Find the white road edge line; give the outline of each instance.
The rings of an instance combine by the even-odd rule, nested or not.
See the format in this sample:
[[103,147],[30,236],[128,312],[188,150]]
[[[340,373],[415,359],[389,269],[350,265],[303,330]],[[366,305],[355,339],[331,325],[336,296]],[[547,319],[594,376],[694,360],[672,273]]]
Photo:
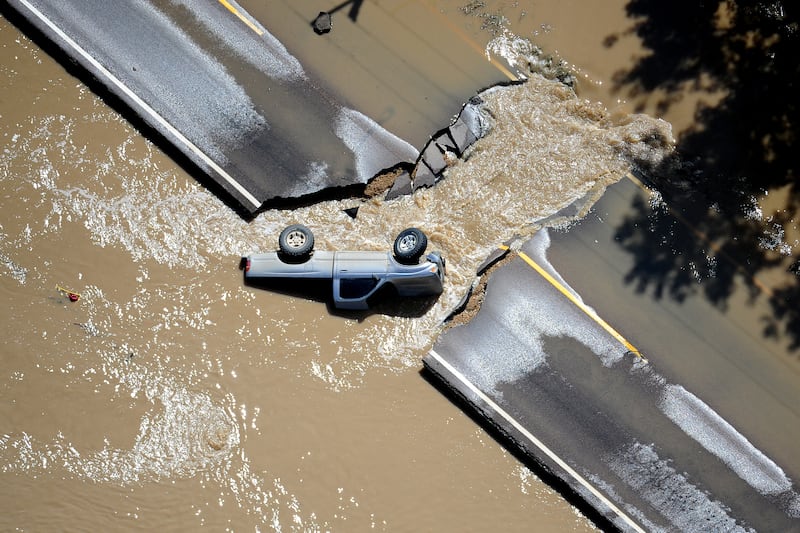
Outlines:
[[510,415],[485,394],[481,391],[461,373],[440,356],[435,350],[431,349],[428,354],[433,357],[452,374],[456,377],[492,409],[508,422],[526,438],[603,503],[607,506],[628,524],[634,530],[641,533],[646,533],[643,529],[598,490],[579,474]]
[[22,4],[70,46],[74,49],[146,112],[200,158],[231,185],[257,209],[262,204],[247,190],[225,171],[198,147],[184,136],[163,117],[147,104],[81,47],[61,30],[42,13],[26,0],[17,0]]

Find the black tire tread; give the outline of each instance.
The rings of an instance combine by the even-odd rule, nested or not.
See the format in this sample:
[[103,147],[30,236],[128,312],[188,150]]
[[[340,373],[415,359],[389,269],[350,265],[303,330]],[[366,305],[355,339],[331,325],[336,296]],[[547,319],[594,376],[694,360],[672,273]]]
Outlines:
[[[395,258],[400,262],[406,264],[412,264],[418,262],[420,258],[427,248],[427,235],[417,228],[407,228],[400,232],[395,240],[393,248]],[[416,243],[412,250],[400,250],[400,242],[409,235],[414,235],[416,238]]]
[[[312,231],[307,227],[301,224],[294,224],[285,228],[281,233],[279,237],[279,248],[281,253],[294,258],[297,258],[306,256],[312,252],[314,247],[314,236]],[[299,247],[290,246],[287,240],[289,235],[294,231],[299,231],[306,235],[306,241],[303,246]]]

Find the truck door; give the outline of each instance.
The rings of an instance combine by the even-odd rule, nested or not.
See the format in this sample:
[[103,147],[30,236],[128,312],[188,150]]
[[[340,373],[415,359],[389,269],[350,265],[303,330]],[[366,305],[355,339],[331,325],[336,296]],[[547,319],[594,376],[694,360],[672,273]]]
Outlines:
[[380,252],[342,252],[336,254],[334,265],[333,292],[335,306],[344,309],[368,309],[368,304],[367,300],[385,283],[385,278],[388,266],[387,254]]

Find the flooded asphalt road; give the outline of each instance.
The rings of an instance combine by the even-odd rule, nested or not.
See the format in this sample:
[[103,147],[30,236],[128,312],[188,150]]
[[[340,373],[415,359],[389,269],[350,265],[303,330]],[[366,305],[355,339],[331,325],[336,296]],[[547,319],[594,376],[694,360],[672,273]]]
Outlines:
[[[592,525],[419,376],[420,361],[441,330],[441,320],[460,299],[476,266],[497,243],[605,184],[596,179],[617,163],[613,146],[637,144],[624,101],[617,121],[607,119],[602,106],[574,102],[554,86],[532,84],[495,106],[496,132],[466,164],[453,169],[442,187],[390,205],[376,201],[361,205],[362,220],[351,221],[341,210],[353,204],[338,200],[290,211],[268,211],[250,223],[243,222],[5,20],[0,20],[2,47],[2,225],[0,290],[3,296],[0,466],[4,529],[63,528],[65,523],[88,529],[198,529],[361,530],[365,529],[510,530],[590,530]],[[367,316],[332,315],[323,302],[243,287],[236,265],[242,252],[273,246],[278,230],[296,220],[313,225],[322,246],[385,248],[401,225],[421,225],[448,257],[450,278],[444,296],[430,308],[402,308]],[[452,63],[483,60],[493,19],[465,14],[458,2],[402,4],[440,14],[442,27],[458,27],[458,45],[444,56]],[[575,5],[570,18],[560,1],[547,8],[558,14],[560,27],[535,33],[551,24],[526,4],[505,10],[517,35],[545,38],[565,56],[576,41],[567,23],[585,21],[587,15]],[[585,94],[602,95],[604,75],[629,59],[603,55],[598,45],[591,54],[575,60]],[[628,28],[621,5],[597,15],[585,43]],[[339,20],[333,32],[356,27],[388,4],[364,2],[355,23]],[[279,36],[289,49],[305,49],[316,35]],[[374,21],[368,28],[372,36],[393,35],[405,19],[391,26]],[[380,90],[367,83],[353,87],[368,101],[381,104]],[[82,299],[71,304],[55,286],[79,291]],[[417,63],[434,65],[433,56],[416,55]],[[648,132],[655,125],[644,117],[638,124]],[[619,49],[636,52],[636,41],[629,42]],[[616,96],[606,93],[602,100],[611,107]],[[341,69],[338,83],[346,86],[346,70]],[[465,95],[483,88],[460,86]],[[245,6],[258,17],[258,6]]]
[[518,256],[490,276],[485,303],[472,322],[441,335],[424,363],[513,439],[514,443],[555,473],[623,530],[729,530],[788,531],[798,527],[800,500],[795,483],[800,470],[793,449],[800,429],[795,372],[781,357],[779,346],[752,333],[756,324],[747,322],[747,312],[724,314],[698,299],[678,304],[643,297],[625,284],[625,273],[633,261],[618,248],[614,233],[632,200],[639,198],[656,210],[667,208],[631,179],[612,184],[584,219],[566,229],[543,229],[520,248]]
[[[223,197],[244,212],[254,214],[265,201],[313,194],[325,189],[365,183],[376,174],[396,164],[413,162],[418,154],[414,147],[381,127],[364,114],[341,104],[324,86],[309,77],[299,62],[257,22],[230,4],[217,3],[145,2],[115,5],[102,2],[44,2],[25,0],[11,3],[24,18],[95,79],[94,85],[129,109],[129,113],[161,135],[172,151],[195,164]],[[312,132],[318,142],[306,142]]]

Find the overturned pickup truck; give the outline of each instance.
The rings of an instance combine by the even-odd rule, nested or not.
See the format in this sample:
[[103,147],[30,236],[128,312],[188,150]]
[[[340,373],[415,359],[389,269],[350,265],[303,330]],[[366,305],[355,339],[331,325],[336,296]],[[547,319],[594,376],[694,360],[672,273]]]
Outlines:
[[276,278],[317,280],[332,279],[334,306],[341,309],[360,310],[368,308],[374,296],[386,289],[393,289],[398,296],[409,297],[431,296],[441,294],[445,272],[445,261],[437,251],[422,257],[427,247],[427,236],[417,228],[404,229],[396,238],[392,251],[314,251],[314,234],[305,226],[297,224],[289,226],[282,231],[279,238],[279,252],[253,253],[241,258],[246,282]]

